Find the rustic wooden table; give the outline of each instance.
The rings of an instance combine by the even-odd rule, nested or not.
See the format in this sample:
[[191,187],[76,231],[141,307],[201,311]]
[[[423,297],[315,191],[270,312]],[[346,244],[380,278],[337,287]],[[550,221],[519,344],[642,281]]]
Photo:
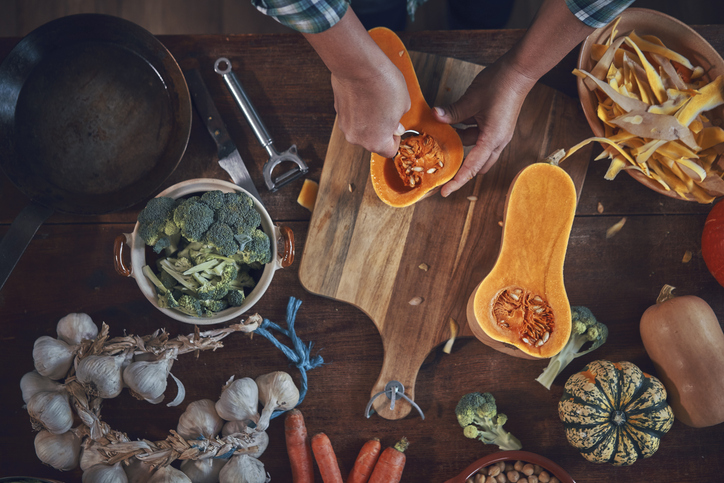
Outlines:
[[[590,360],[630,361],[647,371],[655,371],[645,352],[638,331],[639,319],[665,282],[677,287],[680,294],[696,294],[710,303],[720,319],[724,321],[724,290],[707,271],[700,253],[700,234],[710,206],[673,200],[647,190],[624,174],[611,183],[602,179],[608,163],[590,163],[574,223],[565,266],[566,283],[571,304],[588,306],[610,329],[609,341],[594,353],[574,362],[557,380],[550,392],[534,381],[546,363],[516,359],[494,351],[471,338],[459,339],[449,356],[438,347],[427,358],[418,375],[415,399],[426,415],[424,422],[413,413],[397,422],[363,414],[380,368],[384,350],[375,328],[366,315],[354,307],[305,292],[298,279],[298,261],[304,250],[310,213],[295,202],[301,180],[274,193],[263,190],[261,167],[267,157],[221,83],[211,71],[215,58],[227,56],[238,65],[245,87],[280,148],[295,144],[310,167],[309,179],[319,179],[335,115],[327,70],[309,46],[297,35],[243,35],[235,36],[173,36],[159,37],[184,68],[200,67],[222,115],[273,219],[294,229],[298,260],[290,267],[277,272],[269,289],[253,310],[282,324],[290,295],[303,300],[297,319],[298,336],[314,343],[313,354],[322,354],[326,365],[309,372],[309,393],[301,405],[310,434],[323,431],[330,436],[342,466],[348,470],[364,440],[377,436],[386,447],[405,435],[411,442],[403,481],[444,482],[478,458],[496,451],[497,447],[464,438],[453,411],[460,395],[477,390],[494,392],[500,409],[510,416],[506,428],[521,440],[524,448],[559,462],[579,482],[678,481],[718,481],[724,471],[722,425],[697,430],[676,422],[653,457],[625,468],[588,463],[567,442],[556,412],[564,380]],[[142,297],[134,281],[115,273],[111,247],[116,236],[131,231],[141,204],[119,213],[89,218],[54,214],[40,229],[0,293],[1,344],[0,473],[80,481],[80,469],[64,474],[41,464],[33,449],[34,434],[18,388],[21,376],[33,369],[32,344],[40,335],[55,335],[56,320],[71,312],[86,312],[98,323],[109,323],[111,335],[148,334],[163,327],[173,336],[192,332],[194,327],[163,316]],[[103,403],[103,420],[132,437],[159,441],[167,436],[188,402],[204,398],[216,399],[224,382],[232,375],[253,377],[276,370],[287,370],[297,379],[299,373],[265,338],[236,335],[225,338],[223,350],[179,357],[172,370],[187,385],[186,403],[176,408],[139,402],[126,394]],[[522,31],[422,32],[401,35],[409,50],[444,55],[487,66],[510,47],[523,33]],[[162,187],[193,177],[228,178],[217,164],[215,146],[195,114],[188,148],[179,166]],[[262,458],[274,481],[291,481],[281,420],[273,419],[269,432],[271,443]],[[0,185],[0,235],[4,233],[28,200],[3,176]],[[542,81],[575,97],[573,75],[574,52]],[[724,52],[724,27],[702,26],[696,29],[720,52]],[[612,239],[605,238],[606,229],[625,215],[628,219],[624,229]],[[4,58],[19,39],[0,39],[0,58]],[[686,249],[694,252],[691,262],[681,263]]]

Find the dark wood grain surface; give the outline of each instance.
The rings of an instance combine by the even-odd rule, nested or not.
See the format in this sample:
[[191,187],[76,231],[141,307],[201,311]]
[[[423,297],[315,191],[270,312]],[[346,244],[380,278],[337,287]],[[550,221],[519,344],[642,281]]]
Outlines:
[[[418,375],[415,399],[427,417],[424,421],[412,414],[399,422],[363,416],[371,388],[379,373],[383,356],[382,342],[369,318],[354,307],[307,293],[298,281],[298,263],[277,272],[268,291],[254,309],[266,318],[282,324],[289,296],[303,300],[297,320],[297,333],[325,358],[325,365],[309,372],[309,392],[301,406],[310,433],[327,432],[343,467],[349,470],[364,440],[377,436],[386,447],[405,435],[411,442],[403,481],[445,481],[482,456],[495,452],[496,447],[465,439],[453,413],[457,401],[467,391],[491,391],[510,420],[505,427],[520,439],[524,449],[546,456],[565,467],[577,482],[719,481],[724,471],[722,425],[696,430],[676,421],[654,456],[625,469],[588,463],[567,443],[556,411],[564,380],[590,360],[630,361],[653,373],[638,332],[639,319],[665,282],[677,287],[680,294],[696,294],[710,303],[720,320],[724,320],[724,290],[707,271],[700,254],[700,234],[710,206],[674,200],[648,191],[624,174],[611,183],[603,179],[607,162],[590,162],[566,257],[565,278],[571,304],[588,306],[610,329],[609,342],[595,352],[576,361],[560,376],[549,392],[534,380],[546,363],[512,358],[492,350],[471,338],[459,339],[449,355],[437,348],[427,357]],[[164,327],[173,336],[193,332],[193,327],[162,316],[142,297],[134,281],[115,274],[111,248],[116,235],[131,231],[141,204],[116,214],[88,218],[55,214],[42,226],[0,293],[1,357],[0,475],[40,475],[66,481],[80,481],[80,470],[62,473],[41,464],[33,452],[33,433],[19,390],[20,377],[33,368],[32,344],[40,335],[55,335],[56,320],[71,312],[88,312],[97,323],[108,322],[112,335],[147,334]],[[309,46],[297,35],[245,35],[237,36],[173,36],[159,37],[184,68],[199,67],[258,187],[263,187],[261,169],[266,156],[211,66],[218,56],[231,57],[246,89],[279,147],[295,144],[310,167],[309,178],[318,180],[335,116],[328,72]],[[275,370],[288,370],[296,379],[298,372],[262,337],[227,337],[223,350],[179,357],[172,370],[187,386],[187,403],[202,398],[217,399],[221,386],[232,375],[253,377]],[[522,31],[408,33],[402,36],[409,49],[462,59],[484,65],[493,61],[522,35]],[[132,438],[163,439],[175,425],[186,404],[176,408],[141,403],[126,394],[104,403],[103,419]],[[163,186],[194,177],[228,178],[215,162],[215,146],[195,116],[188,149],[178,169]],[[293,228],[299,254],[303,252],[310,214],[296,203],[300,180],[273,194],[262,190],[262,198],[272,218]],[[276,482],[291,481],[281,420],[275,419],[269,430],[271,444],[261,459]],[[0,188],[0,235],[28,201],[3,176]],[[542,81],[566,93],[573,93],[572,54]],[[724,49],[724,27],[704,26],[696,28],[721,53]],[[605,230],[625,215],[628,221],[621,232],[607,240]],[[0,39],[0,57],[5,57],[18,39]],[[686,249],[694,252],[691,262],[681,263]]]

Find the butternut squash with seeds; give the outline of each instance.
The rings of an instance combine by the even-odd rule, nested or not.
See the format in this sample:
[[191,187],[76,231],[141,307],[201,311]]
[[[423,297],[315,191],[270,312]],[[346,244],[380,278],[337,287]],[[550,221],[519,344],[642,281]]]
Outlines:
[[569,340],[572,325],[570,305],[566,293],[563,276],[563,266],[577,201],[575,186],[569,175],[560,167],[545,163],[535,163],[522,170],[514,180],[507,197],[501,246],[498,258],[492,270],[476,288],[469,299],[467,313],[468,322],[474,335],[485,344],[504,353],[528,359],[549,358],[560,352]]
[[377,44],[404,76],[411,101],[411,108],[399,121],[407,129],[416,131],[421,134],[402,141],[400,150],[395,158],[386,158],[375,153],[371,155],[370,169],[372,184],[380,200],[392,207],[404,207],[409,206],[431,194],[453,178],[461,166],[464,156],[463,145],[456,130],[448,124],[437,121],[423,95],[409,54],[401,40],[395,33],[386,28],[378,27],[369,31],[370,35]]

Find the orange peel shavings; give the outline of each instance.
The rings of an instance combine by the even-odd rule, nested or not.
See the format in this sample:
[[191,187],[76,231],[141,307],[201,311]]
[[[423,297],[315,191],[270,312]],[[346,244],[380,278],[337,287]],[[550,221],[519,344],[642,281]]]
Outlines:
[[719,196],[724,196],[724,134],[722,113],[714,110],[724,104],[724,76],[706,80],[703,67],[692,64],[688,57],[667,47],[658,37],[633,33],[619,35],[616,20],[610,34],[603,43],[592,46],[590,63],[593,67],[590,72],[578,68],[573,71],[594,94],[598,102],[595,113],[601,123],[603,135],[591,137],[568,149],[562,161],[587,144],[598,141],[604,148],[597,160],[608,158],[611,162],[604,179],[613,180],[622,170],[635,170],[652,180],[665,192],[683,199],[709,203]]
[[314,211],[313,210],[317,197],[319,184],[314,181],[306,178],[298,196],[297,201],[299,204],[310,211]]

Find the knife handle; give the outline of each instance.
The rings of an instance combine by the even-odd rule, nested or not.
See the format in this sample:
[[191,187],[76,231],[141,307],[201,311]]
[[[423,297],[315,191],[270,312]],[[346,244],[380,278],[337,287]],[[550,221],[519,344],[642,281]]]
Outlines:
[[184,73],[189,90],[193,99],[193,103],[202,118],[207,129],[216,143],[218,148],[219,159],[223,159],[234,151],[235,147],[231,139],[224,123],[219,113],[208,89],[200,73],[197,69],[184,71]]

